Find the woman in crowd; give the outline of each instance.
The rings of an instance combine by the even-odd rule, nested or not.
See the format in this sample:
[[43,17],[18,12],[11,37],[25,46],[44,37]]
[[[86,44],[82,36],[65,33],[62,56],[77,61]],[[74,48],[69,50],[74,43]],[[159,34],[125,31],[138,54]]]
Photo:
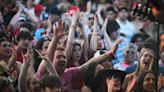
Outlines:
[[134,88],[134,92],[156,92],[155,89],[155,74],[153,72],[149,71],[145,72],[142,72],[138,77],[138,82],[135,89]]
[[[82,92],[133,92],[154,92],[156,88],[151,86],[154,86],[156,82],[153,81],[156,74],[148,71],[152,71],[157,73],[154,67],[157,62],[155,62],[157,52],[153,49],[159,45],[151,42],[145,46],[144,40],[148,39],[138,34],[134,35],[134,39],[130,37],[127,42],[128,36],[120,35],[120,29],[124,28],[128,35],[132,32],[126,30],[129,30],[131,26],[127,25],[127,15],[130,15],[130,12],[127,12],[126,1],[127,1],[129,6],[134,0],[108,0],[108,2],[104,0],[32,0],[4,0],[0,0],[0,30],[8,34],[0,36],[0,92],[16,92],[27,92],[80,92],[80,88]],[[162,64],[163,51],[161,51],[161,57],[159,73],[160,76],[158,86],[158,92],[163,91],[163,75],[162,77],[163,70]],[[136,60],[136,54],[130,49],[125,48],[130,41],[138,46],[139,58],[137,59],[138,63],[134,64],[132,61]],[[117,70],[103,70],[106,69],[114,69],[113,65],[118,67],[115,69],[126,70],[130,69],[130,74],[126,76],[122,89],[121,88],[125,76],[124,72]],[[150,25],[145,24],[151,24],[149,19],[144,19],[147,21],[141,29],[149,29]],[[119,19],[123,19],[121,27],[116,19],[116,16],[122,14]],[[162,41],[164,37],[161,34],[161,50],[164,45]],[[37,40],[35,39],[37,31],[40,37]],[[81,2],[87,2],[87,4],[81,7]],[[137,30],[141,24],[136,24]],[[5,64],[1,64],[2,61],[8,62]],[[8,69],[4,69],[3,65],[8,67]],[[133,47],[137,53],[137,48]],[[104,10],[104,16],[101,14]],[[7,41],[9,37],[11,42]],[[156,24],[151,27],[155,28]],[[45,26],[41,26],[42,22]],[[6,2],[6,5],[1,4]],[[142,48],[142,43],[144,43]]]
[[154,47],[156,46],[153,40],[148,40],[143,46],[140,52],[139,53],[139,63],[137,67],[137,68],[134,73],[127,75],[126,79],[125,80],[123,86],[123,90],[125,91],[129,91],[127,92],[135,91],[133,90],[137,87],[135,85],[139,84],[138,83],[138,76],[142,73],[146,71],[152,71],[155,63],[156,55],[156,49]]

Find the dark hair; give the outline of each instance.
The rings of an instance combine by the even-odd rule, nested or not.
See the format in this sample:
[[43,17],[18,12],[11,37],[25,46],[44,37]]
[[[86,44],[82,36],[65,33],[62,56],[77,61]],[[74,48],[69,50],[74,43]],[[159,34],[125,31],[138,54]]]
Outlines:
[[90,63],[88,68],[84,82],[86,86],[90,87],[90,88],[94,85],[93,82],[94,77],[95,73],[96,67],[99,63]]
[[126,7],[121,7],[120,9],[119,7],[119,12],[123,11],[123,10],[127,12],[129,12],[129,9]]
[[56,7],[57,6],[53,6],[50,10],[49,14],[50,13],[52,15],[56,15],[60,16],[62,13],[63,12]]
[[26,28],[30,31],[28,32],[33,32],[34,31],[34,27],[32,26],[33,25],[28,22],[26,22],[22,24],[21,23],[20,28]]
[[112,12],[116,13],[115,9],[112,7],[108,7],[106,10],[106,12],[112,11]]
[[[140,75],[139,73],[138,80],[137,84],[134,90],[134,92],[144,92],[143,85],[144,80],[145,76],[149,73],[151,73],[155,75],[154,72],[149,71],[145,72],[142,72]],[[154,86],[155,88],[155,85]]]
[[[146,39],[145,42],[142,44],[142,46],[141,46],[141,50],[142,48],[147,48],[147,49],[150,49],[153,50],[155,52],[155,55],[158,53],[157,47],[158,45],[157,45],[157,42],[154,40],[150,38]],[[155,57],[156,57],[156,56]]]
[[137,38],[141,38],[144,42],[145,38],[144,35],[141,33],[136,33],[136,35],[135,33],[131,39],[131,42],[134,43],[137,41]]
[[120,27],[116,20],[109,20],[107,24],[107,28],[106,28],[108,36],[110,36],[111,33],[118,30]]
[[16,39],[18,40],[16,41],[20,41],[20,39],[25,39],[32,40],[33,38],[31,34],[29,32],[25,31],[20,31],[18,34]]
[[[52,40],[47,37],[44,37],[39,40],[38,41],[35,46],[35,49],[38,50],[42,50],[42,47],[45,41],[50,41]],[[34,52],[34,62],[35,60],[34,64],[34,68],[36,72],[38,68],[38,67],[41,62],[42,59],[37,57],[40,56],[38,54],[35,50]]]
[[60,88],[61,86],[61,84],[59,78],[53,75],[46,75],[42,77],[40,81],[40,85],[44,90],[46,87],[51,88]]
[[[82,51],[81,56],[81,57],[78,62],[79,62],[80,65],[84,64],[86,61],[84,59],[84,55]],[[72,58],[73,60],[72,56],[73,56],[72,54],[67,65],[68,69],[70,67],[72,67],[73,62]],[[79,46],[81,51],[81,48],[82,50],[81,44],[77,42],[73,43],[73,49],[72,50],[75,48],[75,46]],[[72,51],[71,55],[73,52],[74,51]]]
[[[125,78],[126,74],[126,72],[118,70],[115,70],[105,69],[101,71],[98,73],[99,74],[95,76],[93,80],[93,85],[91,89],[92,89],[92,92],[107,92],[107,87],[106,78],[111,78],[113,75],[114,77],[119,79],[122,86],[122,84]],[[119,92],[123,92],[121,90],[121,88]]]
[[3,31],[0,31],[0,39],[3,39],[7,41],[12,42],[12,38],[11,33]]

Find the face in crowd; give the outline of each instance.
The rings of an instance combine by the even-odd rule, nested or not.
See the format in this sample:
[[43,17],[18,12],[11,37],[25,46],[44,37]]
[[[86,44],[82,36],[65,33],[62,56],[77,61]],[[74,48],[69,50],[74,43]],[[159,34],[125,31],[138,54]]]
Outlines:
[[143,88],[145,92],[154,92],[155,88],[155,75],[152,73],[147,73],[144,78],[143,84]]
[[131,44],[125,48],[124,55],[126,61],[133,63],[137,58],[137,47],[133,44]]
[[44,41],[42,46],[42,50],[45,51],[46,51],[49,45],[50,41],[46,40],[48,41]]
[[143,50],[145,49],[144,47],[141,51],[140,58],[140,69],[143,71],[147,70],[146,71],[153,69],[152,68],[154,63],[155,57],[153,51],[148,49],[147,50]]
[[126,20],[128,17],[128,11],[124,9],[123,9],[119,11],[118,16],[121,20]]
[[97,36],[97,49],[100,50],[104,48],[104,44],[102,38],[99,36]]
[[88,18],[88,26],[92,26],[94,21],[94,15],[92,13]]
[[29,85],[28,83],[29,87],[29,89],[33,92],[40,92],[41,90],[39,82],[35,76],[31,76],[28,81],[29,81]]
[[67,63],[66,54],[63,48],[60,48],[56,50],[55,53],[53,62],[57,71],[59,75],[63,73],[66,67]]
[[74,61],[79,61],[81,58],[81,53],[82,53],[80,44],[76,43],[78,44],[74,44],[72,55],[73,62]]
[[[120,92],[121,87],[121,83],[119,79],[120,78],[114,78],[113,81],[114,79],[113,88],[113,92]],[[106,81],[107,83],[111,81],[111,78],[107,78]],[[109,84],[108,86],[110,86]]]
[[9,42],[5,40],[1,42],[0,45],[0,55],[4,57],[8,58],[12,55],[11,46],[10,42]]

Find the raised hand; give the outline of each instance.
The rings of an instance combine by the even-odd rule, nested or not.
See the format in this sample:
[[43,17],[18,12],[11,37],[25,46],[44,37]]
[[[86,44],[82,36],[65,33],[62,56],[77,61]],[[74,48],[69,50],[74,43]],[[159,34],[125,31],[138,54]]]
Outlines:
[[113,75],[111,79],[106,78],[108,79],[106,79],[108,92],[115,92],[121,89],[121,84],[119,82],[119,85],[116,81],[118,80],[114,78],[114,77]]
[[107,23],[108,23],[109,17],[106,17],[104,24],[101,30],[103,33],[106,29]]
[[122,43],[122,40],[117,40],[116,43],[116,45],[112,48],[111,53],[114,54],[115,54],[116,50],[118,49],[118,45]]
[[39,57],[40,58],[41,58],[47,61],[50,61],[50,58],[48,57],[47,52],[44,52],[40,50],[34,50],[38,53]]
[[27,51],[24,55],[23,52],[21,52],[23,59],[24,62],[30,62],[32,60],[33,56],[33,49],[29,47],[28,46]]
[[26,7],[19,1],[17,1],[16,3],[18,7],[21,7],[19,8],[23,9]]
[[114,80],[113,75],[111,79],[108,79],[107,77],[106,81],[107,85],[107,88],[108,92],[114,92]]
[[86,8],[88,13],[90,13],[91,9],[91,1],[87,1],[87,4]]
[[59,38],[65,35],[64,30],[64,22],[60,20],[60,21],[57,22],[53,24],[53,31],[55,35],[55,37],[58,37]]

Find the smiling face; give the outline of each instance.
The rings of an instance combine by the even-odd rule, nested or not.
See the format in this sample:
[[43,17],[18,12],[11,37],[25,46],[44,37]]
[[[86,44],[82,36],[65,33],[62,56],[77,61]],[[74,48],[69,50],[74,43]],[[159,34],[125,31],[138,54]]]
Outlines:
[[144,54],[140,56],[140,69],[144,71],[146,70],[147,72],[148,69],[152,69],[152,68],[154,61],[155,58],[152,52],[153,51],[147,50],[142,53]]
[[155,75],[152,73],[147,73],[145,77],[144,76],[143,87],[144,91],[149,92],[154,92],[155,88]]

